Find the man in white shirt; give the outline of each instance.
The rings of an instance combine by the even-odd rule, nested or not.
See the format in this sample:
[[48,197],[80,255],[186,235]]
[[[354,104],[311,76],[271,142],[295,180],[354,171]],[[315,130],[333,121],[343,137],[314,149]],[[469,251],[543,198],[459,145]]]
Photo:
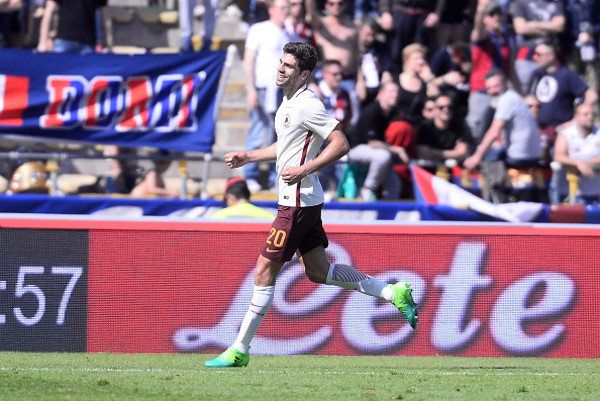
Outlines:
[[[561,163],[565,167],[573,169],[581,176],[579,180],[580,202],[585,203],[597,204],[600,198],[600,175],[597,170],[600,163],[600,127],[594,126],[595,113],[592,106],[588,103],[582,103],[576,106],[573,122],[558,132],[554,147],[554,161]],[[567,193],[566,188],[562,188],[561,193]]]
[[[297,253],[306,275],[312,282],[337,286],[353,290],[384,299],[394,304],[407,318],[414,329],[418,322],[416,306],[413,300],[409,284],[403,282],[389,285],[365,274],[348,265],[328,263],[325,251],[328,241],[321,219],[321,211],[324,200],[324,194],[316,172],[337,161],[349,151],[349,145],[336,120],[328,116],[322,103],[313,92],[307,89],[306,82],[317,64],[317,51],[306,43],[286,43],[277,71],[276,84],[284,91],[284,99],[276,114],[275,123],[278,141],[268,147],[247,152],[234,152],[225,155],[225,161],[230,168],[237,168],[250,163],[276,160],[279,186],[279,202],[278,212],[257,263],[254,276],[255,284],[251,305],[245,316],[235,343],[215,359],[205,362],[206,367],[242,367],[248,364],[250,343],[259,326],[272,303],[276,278],[284,264]],[[330,143],[320,154],[321,146],[326,139]]]
[[[246,76],[246,95],[251,117],[251,127],[246,142],[245,150],[249,151],[270,145],[276,140],[273,125],[274,114],[282,99],[282,93],[275,83],[276,72],[273,68],[280,58],[281,50],[286,43],[299,40],[294,31],[285,27],[290,12],[288,0],[268,0],[269,19],[252,25],[249,30],[245,43],[243,66]],[[244,167],[244,176],[252,193],[263,188],[259,181],[260,172],[258,164],[251,164]],[[273,188],[276,184],[275,166],[270,165],[267,188]]]

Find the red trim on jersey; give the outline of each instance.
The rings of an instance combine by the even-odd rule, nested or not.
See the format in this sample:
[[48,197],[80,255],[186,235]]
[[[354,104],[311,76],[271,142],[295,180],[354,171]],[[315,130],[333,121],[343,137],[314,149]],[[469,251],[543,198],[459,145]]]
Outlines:
[[[305,162],[309,144],[313,134],[311,131],[309,131],[305,140],[305,143],[303,149],[300,164],[301,167]],[[301,207],[300,196],[301,181],[300,181],[295,185],[297,185],[296,192],[296,207]]]
[[307,90],[307,87],[303,87],[305,88],[294,96],[297,97],[305,91]]

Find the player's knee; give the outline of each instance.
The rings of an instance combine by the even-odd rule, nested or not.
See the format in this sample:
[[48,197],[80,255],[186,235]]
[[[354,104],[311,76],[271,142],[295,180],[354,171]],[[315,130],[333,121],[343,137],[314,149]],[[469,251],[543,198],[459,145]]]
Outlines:
[[276,278],[283,265],[283,262],[274,262],[260,256],[254,271],[255,285],[262,286],[270,286],[275,284]]

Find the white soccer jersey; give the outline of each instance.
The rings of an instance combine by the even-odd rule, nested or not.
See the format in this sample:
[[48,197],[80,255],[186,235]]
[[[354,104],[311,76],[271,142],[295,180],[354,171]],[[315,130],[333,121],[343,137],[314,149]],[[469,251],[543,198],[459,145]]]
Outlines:
[[303,86],[289,100],[285,97],[275,116],[275,126],[277,134],[277,168],[279,192],[279,204],[283,206],[302,207],[319,205],[324,202],[323,190],[316,173],[311,174],[298,183],[290,186],[282,181],[281,174],[284,169],[289,166],[300,166],[315,158],[318,154],[323,143],[337,126],[339,122],[328,115],[322,102],[312,91]]

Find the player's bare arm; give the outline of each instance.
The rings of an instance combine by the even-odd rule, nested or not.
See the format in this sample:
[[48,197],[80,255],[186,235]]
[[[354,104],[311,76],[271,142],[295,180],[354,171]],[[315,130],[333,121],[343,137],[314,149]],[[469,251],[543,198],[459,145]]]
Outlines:
[[284,182],[289,185],[294,185],[308,175],[321,169],[335,162],[348,153],[349,149],[350,149],[349,144],[345,136],[339,128],[336,128],[328,137],[329,144],[325,148],[318,157],[300,167],[292,166],[288,167],[282,172],[281,176]]
[[277,142],[276,142],[267,147],[250,151],[244,151],[227,153],[224,157],[224,159],[228,167],[232,169],[241,167],[249,163],[255,162],[272,161],[276,161],[277,151]]

